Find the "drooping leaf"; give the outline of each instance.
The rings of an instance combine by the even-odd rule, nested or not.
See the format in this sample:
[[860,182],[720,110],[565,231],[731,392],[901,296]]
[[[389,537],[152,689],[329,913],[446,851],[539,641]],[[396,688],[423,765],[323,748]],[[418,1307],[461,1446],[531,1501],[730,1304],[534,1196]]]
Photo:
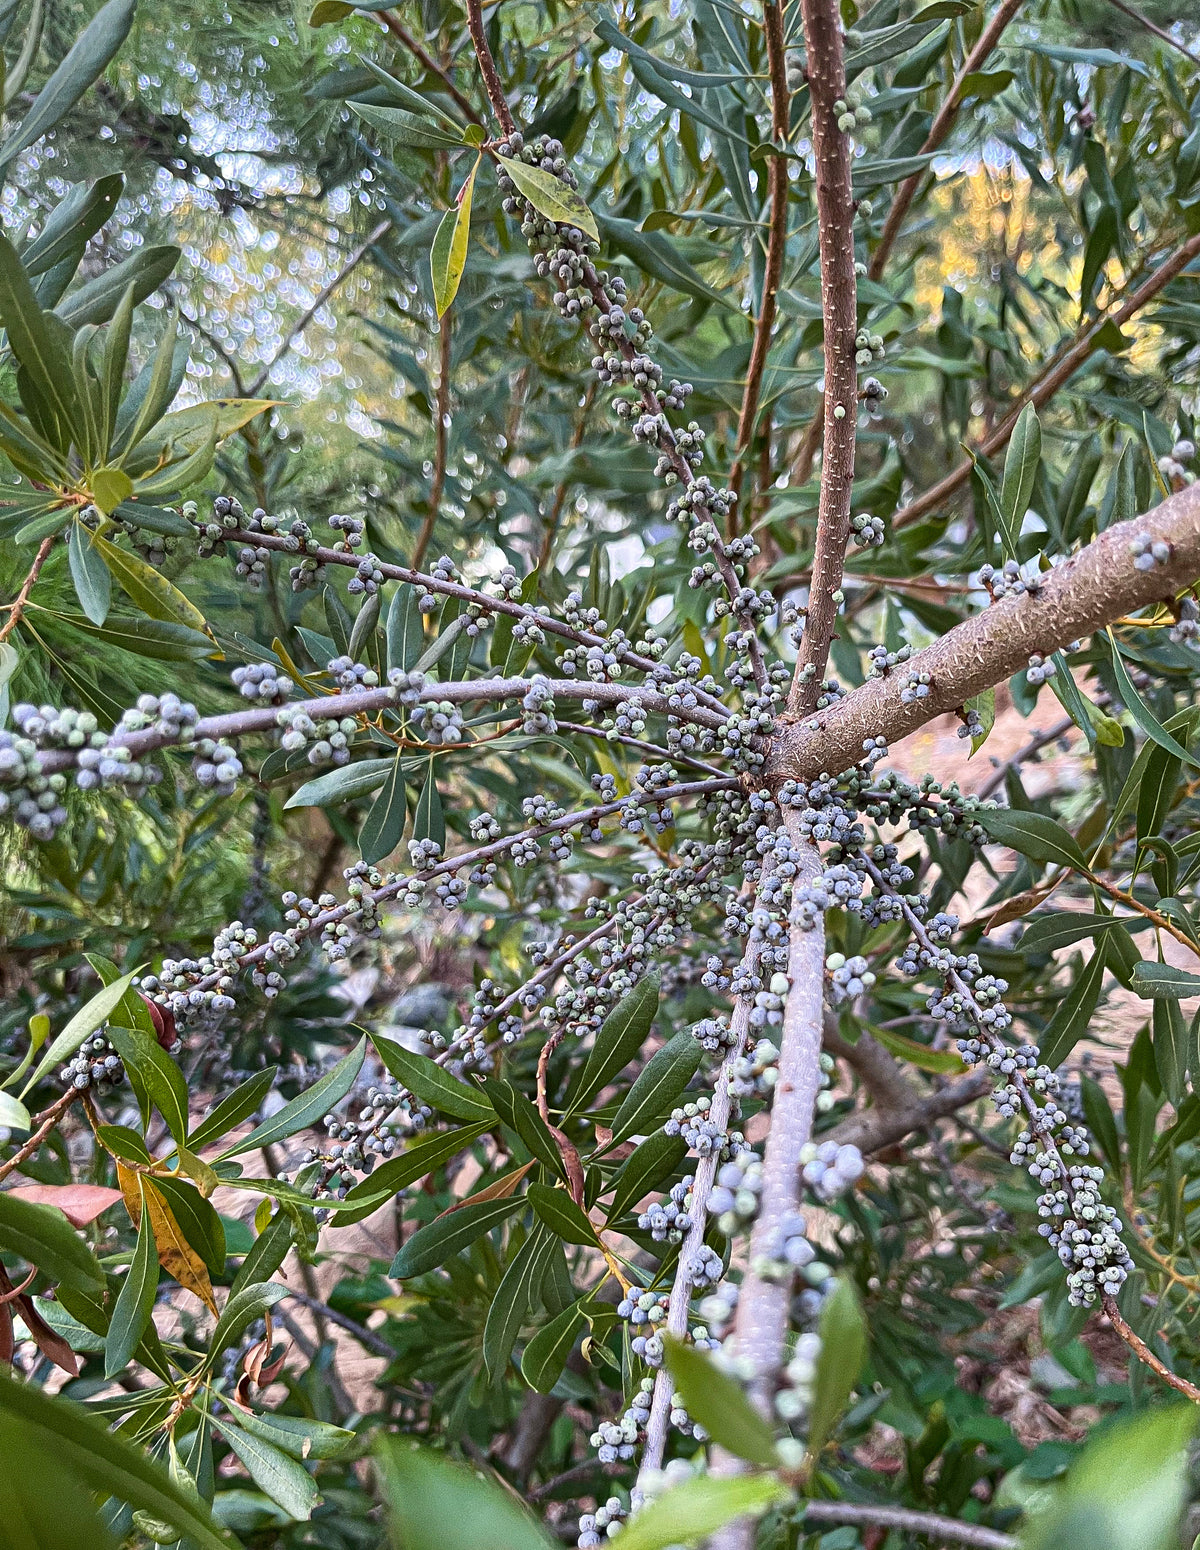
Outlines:
[[236,1426],[227,1417],[210,1415],[211,1420],[261,1490],[293,1520],[308,1521],[321,1496],[316,1483],[302,1465],[262,1437]]
[[402,838],[407,816],[407,801],[404,763],[398,752],[363,823],[359,837],[359,848],[363,861],[373,865],[394,853]]
[[547,1394],[553,1388],[562,1372],[584,1318],[580,1302],[575,1302],[566,1308],[538,1330],[526,1345],[521,1360],[522,1377],[539,1393]]
[[993,842],[1003,844],[1038,863],[1064,867],[1086,872],[1088,864],[1078,844],[1069,832],[1048,816],[1034,811],[1016,811],[1005,809],[984,810],[977,814],[978,821]]
[[231,1157],[278,1142],[317,1122],[349,1092],[357,1078],[365,1057],[366,1039],[365,1033],[351,1052],[315,1083],[221,1154],[222,1158]]
[[446,838],[446,832],[442,804],[436,781],[434,764],[432,759],[415,808],[412,836],[414,840],[431,839],[444,850]]
[[374,1454],[397,1550],[477,1550],[485,1544],[504,1550],[551,1550],[552,1542],[514,1496],[498,1483],[442,1455],[395,1437],[381,1435]]
[[138,608],[151,617],[201,632],[206,630],[204,615],[166,577],[139,556],[117,547],[98,534],[93,537],[93,544],[114,578]]
[[857,1295],[851,1283],[842,1277],[824,1300],[819,1321],[821,1343],[808,1422],[808,1448],[815,1459],[831,1435],[847,1404],[864,1362],[867,1348],[867,1329]]
[[439,1111],[469,1122],[483,1121],[494,1122],[496,1115],[487,1097],[474,1086],[451,1075],[430,1058],[405,1048],[393,1040],[380,1035],[372,1035],[372,1042],[379,1057],[392,1075],[420,1099]]
[[480,163],[477,159],[459,193],[456,205],[443,216],[434,238],[430,260],[436,314],[440,321],[455,299],[465,266],[470,238],[470,226],[474,184]]
[[538,1296],[556,1246],[554,1235],[539,1223],[531,1232],[510,1262],[491,1301],[484,1329],[483,1350],[485,1369],[493,1381],[503,1376],[521,1327]]
[[1106,963],[1106,935],[1102,934],[1097,937],[1095,949],[1075,980],[1066,996],[1059,1003],[1039,1042],[1042,1061],[1053,1069],[1057,1067],[1086,1033],[1099,1000]]
[[103,626],[108,615],[111,602],[111,578],[108,568],[92,547],[90,533],[78,519],[71,525],[68,546],[69,565],[77,597],[88,619],[97,626]]

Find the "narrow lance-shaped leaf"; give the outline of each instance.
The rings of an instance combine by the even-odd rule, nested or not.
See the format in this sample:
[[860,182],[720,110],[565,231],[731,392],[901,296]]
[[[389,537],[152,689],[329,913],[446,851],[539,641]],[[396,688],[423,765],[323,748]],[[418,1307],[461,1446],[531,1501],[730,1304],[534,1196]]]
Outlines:
[[111,603],[111,575],[103,560],[93,548],[90,534],[83,522],[77,519],[71,525],[68,547],[69,566],[77,597],[84,612],[93,624],[101,626],[105,623]]
[[364,1033],[353,1050],[320,1079],[253,1130],[250,1134],[222,1153],[222,1157],[230,1157],[286,1139],[300,1130],[316,1123],[349,1092],[357,1078],[365,1057],[366,1037]]
[[576,227],[594,240],[599,242],[599,233],[595,218],[583,198],[552,174],[527,164],[518,157],[506,157],[501,159],[500,165],[522,195],[542,215],[556,222]]
[[407,817],[407,804],[404,762],[398,752],[392,763],[391,768],[363,823],[359,838],[360,853],[364,862],[373,864],[391,855],[401,841]]
[[121,1286],[105,1343],[105,1376],[112,1379],[125,1370],[139,1345],[150,1321],[158,1283],[159,1265],[151,1213],[143,1208],[133,1259]]
[[120,1002],[139,970],[135,969],[103,988],[74,1015],[63,1030],[52,1042],[23,1089],[22,1097],[50,1070],[72,1056],[87,1037],[104,1024]]
[[845,1408],[865,1360],[867,1345],[867,1330],[856,1292],[849,1281],[840,1278],[823,1303],[819,1324],[821,1341],[808,1424],[808,1447],[813,1458],[818,1457]]
[[770,1426],[752,1405],[742,1385],[733,1377],[719,1369],[706,1354],[669,1335],[666,1339],[666,1361],[672,1377],[682,1395],[688,1414],[703,1426],[717,1443],[738,1457],[769,1468],[777,1462],[774,1436]]
[[437,229],[431,251],[431,273],[436,313],[440,321],[455,299],[465,266],[469,243],[473,190],[481,158],[477,158],[459,193],[455,207],[444,215]]
[[699,1066],[702,1052],[699,1044],[688,1032],[678,1034],[652,1057],[638,1077],[618,1110],[613,1122],[611,1145],[616,1145],[633,1135],[653,1127],[684,1090]]

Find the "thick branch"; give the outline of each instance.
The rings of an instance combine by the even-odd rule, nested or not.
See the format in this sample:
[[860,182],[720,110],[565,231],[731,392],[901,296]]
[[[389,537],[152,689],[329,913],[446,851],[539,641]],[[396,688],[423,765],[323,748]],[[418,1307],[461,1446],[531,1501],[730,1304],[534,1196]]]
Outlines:
[[[1185,242],[1132,292],[1116,310],[1099,315],[1078,331],[1070,345],[1050,362],[1039,378],[1013,401],[1004,417],[977,449],[979,454],[990,458],[1006,446],[1023,408],[1029,403],[1038,409],[1051,399],[1098,347],[1100,333],[1110,324],[1120,328],[1176,278],[1200,252],[1200,233],[1196,233]],[[892,525],[894,530],[910,525],[941,505],[969,480],[973,464],[969,458],[897,514]]]
[[1018,1539],[999,1531],[936,1514],[888,1505],[822,1501],[811,1501],[805,1504],[804,1523],[873,1525],[906,1533],[927,1536],[933,1541],[952,1542],[979,1550],[1018,1550]]
[[846,89],[841,20],[836,0],[801,0],[807,52],[816,183],[823,319],[824,383],[824,450],[817,528],[807,618],[788,708],[803,714],[815,706],[836,627],[837,603],[849,534],[857,417],[856,312],[857,301],[849,136],[839,128],[837,104],[844,104]]
[[987,1072],[975,1072],[939,1090],[920,1095],[903,1107],[894,1108],[878,1106],[852,1114],[830,1131],[823,1134],[821,1139],[857,1146],[864,1156],[878,1152],[986,1095],[994,1085]]
[[[955,628],[885,678],[872,679],[828,709],[786,725],[775,740],[769,764],[769,775],[776,780],[842,772],[862,758],[864,740],[881,735],[892,744],[942,713],[958,709],[969,698],[1009,677],[1036,653],[1045,657],[1129,612],[1168,599],[1200,576],[1200,488],[1198,484],[1170,497],[1151,512],[1109,529],[1046,576],[1037,594],[1009,595]],[[1170,545],[1169,561],[1148,571],[1136,569],[1130,541],[1140,535]],[[910,672],[930,674],[930,696],[905,703],[902,696]]]
[[516,127],[487,38],[482,13],[482,0],[467,0],[466,9],[470,34],[491,106],[506,135],[512,133]]

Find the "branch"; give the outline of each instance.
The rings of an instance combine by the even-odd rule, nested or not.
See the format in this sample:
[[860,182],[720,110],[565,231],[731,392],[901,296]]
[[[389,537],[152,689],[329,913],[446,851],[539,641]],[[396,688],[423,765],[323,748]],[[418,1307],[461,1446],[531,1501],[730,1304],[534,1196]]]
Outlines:
[[804,1523],[873,1525],[972,1547],[976,1550],[1018,1550],[1018,1540],[1005,1533],[937,1514],[888,1505],[822,1501],[809,1501],[804,1505]]
[[374,1331],[312,1296],[290,1289],[288,1296],[321,1318],[338,1326],[352,1335],[373,1354],[384,1358],[390,1362],[396,1358],[396,1350]]
[[[736,439],[737,459],[729,484],[740,500],[747,453],[753,437],[763,377],[767,361],[777,308],[777,293],[781,279],[787,241],[789,180],[787,158],[781,154],[770,157],[768,195],[770,222],[761,301],[743,393]],[[790,95],[786,78],[786,55],[783,0],[767,0],[764,9],[764,27],[771,84],[772,139],[782,147],[788,140]],[[738,504],[730,512],[730,529],[737,531]]]
[[1173,1373],[1136,1333],[1123,1317],[1115,1299],[1110,1295],[1105,1295],[1102,1299],[1103,1308],[1115,1331],[1131,1350],[1166,1383],[1194,1403],[1200,1404],[1200,1388]]
[[516,125],[507,101],[499,74],[487,40],[485,26],[483,21],[481,0],[467,0],[466,9],[470,34],[491,106],[506,135],[513,133]]
[[852,1114],[822,1136],[822,1140],[857,1146],[864,1156],[881,1151],[986,1095],[995,1084],[986,1072],[976,1072],[938,1090],[920,1095],[904,1106],[896,1108],[879,1106]]
[[483,120],[470,102],[456,86],[449,72],[441,67],[418,40],[408,32],[398,19],[385,9],[374,12],[381,24],[420,62],[426,71],[438,77],[462,112],[474,123],[481,124]]
[[[1111,323],[1120,328],[1177,277],[1200,252],[1200,232],[1187,240],[1113,311],[1099,315],[1080,329],[1069,346],[1049,362],[1040,377],[1016,398],[1001,421],[979,446],[978,454],[990,458],[1006,446],[1023,408],[1029,403],[1038,409],[1050,400],[1097,348],[1099,334]],[[939,506],[969,479],[974,464],[968,459],[898,513],[892,521],[893,531],[908,526]]]
[[20,622],[33,587],[56,540],[56,535],[52,534],[43,539],[28,573],[14,601],[7,606],[8,617],[4,625],[0,627],[0,642],[6,640]]
[[857,368],[856,364],[857,298],[849,136],[839,128],[835,103],[844,102],[846,87],[841,20],[836,0],[801,0],[811,102],[811,135],[814,149],[823,317],[824,386],[824,449],[818,519],[807,616],[788,708],[802,714],[815,706],[835,630],[838,606],[835,596],[840,588],[849,533],[857,418]]
[[275,367],[290,351],[316,314],[345,280],[358,266],[367,253],[392,228],[393,222],[389,216],[375,226],[370,234],[351,254],[340,270],[318,293],[312,304],[293,326],[250,386],[249,396],[254,397],[263,388]]
[[[1010,676],[1036,653],[1045,657],[1131,611],[1169,598],[1200,576],[1200,484],[1173,495],[1152,511],[1111,528],[1047,574],[1037,594],[1009,595],[953,629],[884,678],[871,679],[831,707],[801,721],[790,720],[775,739],[768,765],[768,777],[808,779],[821,772],[840,773],[860,760],[865,739],[881,735],[892,744],[944,712],[956,710],[970,698]],[[1169,561],[1148,571],[1136,569],[1129,542],[1137,535],[1167,542],[1171,549]],[[910,672],[930,674],[929,697],[904,703],[901,696]]]
[[0,1164],[0,1182],[36,1152],[42,1143],[60,1121],[67,1110],[80,1094],[75,1088],[68,1088],[58,1099],[37,1117],[38,1127],[13,1155]]
[[1200,66],[1200,56],[1194,53],[1181,42],[1138,10],[1120,0],[1107,0],[1110,4],[1171,47],[1177,50],[1194,64]]
[[[919,152],[923,155],[935,151],[945,140],[957,118],[969,77],[979,71],[996,46],[1000,37],[1022,4],[1022,0],[1004,0],[963,62],[948,95],[941,105]],[[879,243],[872,255],[868,273],[872,280],[879,280],[915,195],[925,174],[918,171],[902,182],[892,201]]]

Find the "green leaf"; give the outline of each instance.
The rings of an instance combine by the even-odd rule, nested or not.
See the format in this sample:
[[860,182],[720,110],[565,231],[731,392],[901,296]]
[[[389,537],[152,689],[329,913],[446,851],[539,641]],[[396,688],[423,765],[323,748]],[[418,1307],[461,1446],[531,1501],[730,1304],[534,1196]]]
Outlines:
[[338,1225],[349,1225],[368,1216],[392,1199],[400,1190],[422,1178],[467,1147],[494,1125],[494,1115],[488,1121],[425,1137],[408,1145],[399,1156],[394,1156],[349,1190],[339,1214]]
[[110,1379],[124,1372],[141,1342],[151,1319],[159,1278],[159,1262],[150,1212],[143,1208],[133,1260],[121,1286],[105,1343],[105,1376]]
[[572,1097],[568,1116],[580,1111],[636,1057],[646,1040],[658,1009],[660,981],[656,972],[643,977],[619,1001],[597,1032],[585,1066],[579,1087]]
[[528,1187],[528,1198],[538,1217],[560,1238],[569,1243],[596,1248],[599,1242],[596,1230],[582,1209],[563,1188],[556,1188],[534,1182]]
[[259,1318],[272,1306],[290,1295],[288,1289],[274,1282],[249,1282],[232,1292],[223,1309],[214,1330],[205,1361],[208,1366],[213,1365],[221,1352],[239,1339],[249,1325]]
[[120,468],[102,468],[94,471],[90,477],[91,492],[94,505],[106,516],[110,515],[122,502],[129,500],[133,493],[133,480]]
[[407,110],[357,101],[350,101],[345,105],[373,127],[409,146],[425,149],[440,149],[463,148],[461,129],[454,134]]
[[216,1210],[194,1185],[183,1180],[159,1175],[155,1178],[153,1187],[164,1197],[170,1212],[188,1244],[198,1254],[213,1278],[224,1275],[226,1261],[226,1240],[224,1226]]
[[284,804],[285,809],[310,806],[319,807],[333,806],[366,795],[382,786],[397,763],[395,756],[384,758],[362,760],[330,771],[307,782],[296,790]]
[[1035,1511],[1022,1536],[1022,1550],[1076,1550],[1077,1546],[1092,1546],[1106,1550],[1177,1550],[1179,1521],[1186,1498],[1186,1445],[1196,1426],[1195,1408],[1172,1405],[1111,1422],[1086,1448],[1044,1507]]
[[131,290],[134,303],[139,303],[156,290],[172,273],[181,255],[181,249],[171,244],[145,246],[76,289],[58,303],[54,313],[68,328],[76,329],[88,324],[100,324],[115,318],[125,295]]
[[1051,818],[1038,812],[995,809],[981,811],[975,816],[992,841],[1005,845],[1039,864],[1067,867],[1087,873],[1087,860],[1073,836]]
[[669,1489],[626,1523],[621,1532],[622,1550],[667,1550],[671,1547],[694,1546],[734,1519],[748,1516],[755,1517],[791,1497],[791,1489],[773,1473],[719,1477],[703,1474]]
[[530,165],[515,157],[503,157],[500,162],[502,168],[525,199],[543,216],[558,223],[576,227],[595,241],[599,241],[599,233],[594,216],[580,195],[568,187],[552,174]]
[[31,1115],[25,1105],[12,1094],[0,1092],[0,1125],[10,1130],[27,1131],[32,1129]]
[[386,631],[387,663],[389,669],[397,668],[407,671],[413,667],[424,651],[424,635],[423,616],[419,607],[419,597],[415,588],[407,583],[400,583],[393,594],[389,606]]
[[208,636],[186,626],[142,617],[117,617],[110,614],[103,628],[81,615],[55,614],[54,617],[96,639],[151,660],[170,661],[192,661],[212,655],[216,649]]
[[307,1521],[321,1496],[316,1483],[300,1463],[289,1457],[277,1447],[224,1418],[209,1413],[209,1417],[260,1489],[294,1520]]
[[638,1145],[619,1172],[607,1219],[610,1224],[676,1172],[687,1153],[687,1146],[681,1137],[667,1135],[661,1130],[657,1130]]
[[775,1440],[771,1427],[752,1405],[742,1385],[733,1377],[719,1369],[707,1354],[669,1335],[665,1339],[667,1365],[689,1415],[706,1430],[716,1443],[739,1458],[769,1468],[777,1463]]
[[407,802],[403,760],[398,752],[388,774],[363,823],[359,837],[360,853],[364,862],[373,864],[391,855],[400,843],[407,819]]
[[23,1089],[22,1098],[50,1070],[73,1056],[85,1039],[103,1025],[119,1004],[139,970],[135,969],[103,988],[77,1011],[62,1031],[51,1043]]
[[328,1459],[340,1456],[357,1439],[354,1431],[315,1419],[267,1413],[262,1415],[239,1410],[236,1422],[240,1429],[262,1439],[294,1457],[302,1459]]
[[1110,629],[1107,633],[1118,693],[1122,703],[1149,738],[1160,747],[1194,768],[1200,769],[1200,764],[1159,722],[1142,699],[1132,682],[1114,638]]
[[823,1303],[819,1320],[821,1343],[808,1422],[808,1446],[811,1457],[815,1460],[832,1434],[847,1404],[864,1362],[867,1349],[867,1329],[854,1286],[847,1280],[840,1277]]
[[169,448],[176,458],[188,457],[208,444],[215,418],[218,442],[224,440],[238,431],[259,415],[280,406],[280,400],[229,398],[210,399],[166,415],[156,422],[154,440]]
[[67,114],[83,94],[102,74],[128,35],[137,0],[109,0],[92,19],[39,92],[25,118],[0,149],[0,171],[7,167],[20,151],[44,135]]
[[159,1044],[155,1035],[142,1029],[134,1030],[110,1023],[107,1034],[126,1067],[135,1090],[139,1088],[160,1112],[175,1140],[182,1144],[187,1138],[189,1094],[186,1081],[177,1064]]
[[446,212],[438,226],[431,249],[431,273],[436,314],[441,319],[455,299],[465,267],[469,243],[473,189],[481,158],[477,159],[459,193],[456,206]]
[[1156,1068],[1166,1096],[1175,1107],[1179,1107],[1185,1092],[1188,1061],[1188,1027],[1178,1000],[1159,998],[1154,1000],[1152,1011],[1152,1039]]
[[93,1295],[103,1292],[106,1284],[103,1270],[89,1246],[70,1224],[64,1214],[56,1208],[19,1199],[10,1192],[0,1192],[0,1248],[18,1254],[52,1280]]
[[619,1144],[635,1134],[654,1128],[684,1090],[699,1067],[702,1054],[699,1044],[687,1031],[678,1034],[652,1057],[635,1081],[614,1117],[610,1147]]
[[1157,999],[1162,998],[1175,1000],[1200,994],[1200,976],[1166,963],[1142,961],[1135,966],[1132,976],[1132,987],[1142,999]]
[[1022,953],[1050,952],[1078,941],[1117,928],[1139,930],[1148,928],[1150,922],[1142,919],[1069,911],[1032,916],[1021,939]]
[[77,597],[84,612],[93,624],[101,626],[105,623],[111,603],[111,578],[108,569],[92,547],[90,533],[81,521],[77,520],[71,524],[68,546],[69,566]]
[[1137,837],[1140,843],[1159,834],[1164,820],[1170,812],[1179,780],[1181,761],[1165,749],[1155,746],[1151,753],[1138,791],[1137,812]]
[[995,724],[995,688],[984,691],[980,694],[965,701],[965,709],[975,711],[979,718],[982,730],[971,737],[971,756],[978,752],[989,736]]
[[396,1279],[408,1279],[435,1269],[508,1217],[516,1209],[525,1203],[519,1196],[462,1205],[422,1227],[404,1244],[393,1260],[389,1274]]
[[564,1176],[565,1170],[558,1144],[533,1103],[522,1090],[510,1083],[496,1078],[488,1078],[485,1082],[485,1092],[495,1111],[508,1126],[515,1130],[533,1158],[542,1163],[550,1172]]
[[390,1073],[416,1096],[440,1112],[471,1122],[483,1121],[494,1124],[496,1116],[491,1104],[483,1093],[470,1084],[451,1075],[429,1057],[406,1049],[395,1041],[374,1033],[371,1040],[379,1057]]
[[426,777],[420,793],[415,811],[412,836],[414,840],[431,839],[445,850],[446,831],[441,799],[437,788],[434,762],[431,758]]
[[1039,1041],[1042,1061],[1053,1069],[1057,1067],[1087,1032],[1100,997],[1106,963],[1106,935],[1100,934],[1097,939],[1095,950],[1075,980],[1066,996],[1061,1000]]
[[8,1416],[0,1416],[0,1450],[6,1465],[0,1473],[0,1521],[4,1526],[5,1550],[74,1550],[85,1545],[88,1550],[115,1550],[115,1540],[95,1511],[90,1492],[76,1479],[63,1470],[60,1459],[31,1440]]
[[556,1245],[554,1235],[538,1223],[509,1263],[491,1302],[484,1328],[483,1349],[485,1369],[493,1381],[503,1376],[522,1324],[537,1298]]
[[115,579],[137,607],[152,618],[184,626],[203,633],[206,627],[203,614],[163,575],[139,556],[117,547],[97,533],[91,541]]
[[510,1492],[482,1474],[436,1453],[395,1437],[381,1435],[376,1446],[377,1467],[395,1544],[409,1550],[552,1550],[553,1543]]
[[355,13],[357,7],[346,0],[319,0],[308,17],[309,25],[315,29],[338,22]]
[[538,1331],[526,1345],[521,1360],[521,1372],[526,1382],[539,1393],[548,1394],[557,1382],[573,1347],[577,1333],[585,1319],[581,1301],[571,1304]]
[[199,1123],[191,1134],[190,1150],[198,1151],[221,1137],[258,1109],[266,1095],[274,1085],[279,1067],[274,1064],[257,1073],[232,1091]]
[[[68,445],[78,417],[70,352],[60,323],[41,311],[12,243],[0,232],[0,322],[7,332],[9,345],[37,392],[58,417],[62,450]],[[5,163],[0,152],[0,168]]]
[[957,1052],[936,1050],[927,1045],[900,1035],[893,1030],[872,1024],[869,1028],[870,1035],[893,1055],[914,1065],[919,1069],[939,1074],[961,1073],[962,1063]]
[[221,1158],[231,1157],[250,1150],[255,1150],[288,1138],[303,1129],[316,1123],[348,1094],[356,1081],[364,1060],[367,1040],[364,1034],[351,1052],[315,1083],[258,1126],[248,1135],[223,1152]]
[[103,1497],[111,1496],[170,1524],[204,1550],[231,1550],[239,1541],[215,1524],[206,1505],[174,1484],[166,1470],[135,1444],[96,1421],[79,1404],[61,1397],[52,1398],[33,1384],[19,1383],[0,1373],[0,1414],[19,1424],[23,1438],[50,1453],[66,1476],[80,1480]]

